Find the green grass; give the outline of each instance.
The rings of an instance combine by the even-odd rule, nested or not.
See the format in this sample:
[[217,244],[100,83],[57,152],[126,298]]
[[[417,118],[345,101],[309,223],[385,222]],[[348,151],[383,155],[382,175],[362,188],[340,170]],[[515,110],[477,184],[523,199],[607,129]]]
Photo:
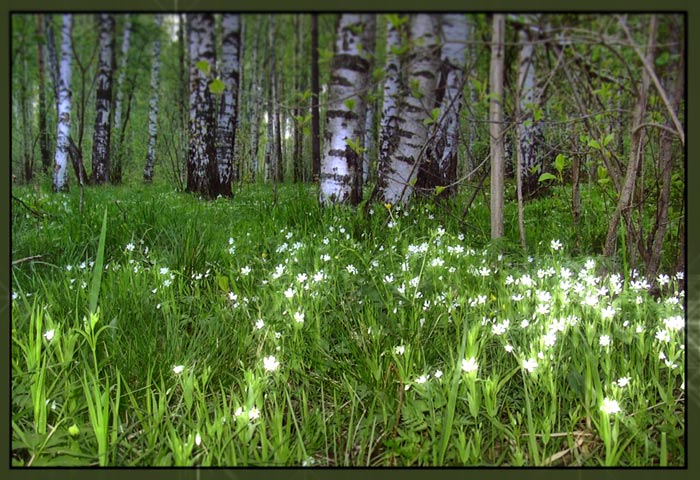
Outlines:
[[[245,185],[233,200],[207,202],[160,185],[86,188],[84,212],[79,213],[79,191],[58,195],[17,187],[13,193],[45,216],[38,217],[14,203],[12,220],[13,260],[42,255],[12,267],[12,465],[225,466],[258,465],[355,465],[380,466],[459,465],[683,466],[685,455],[684,331],[675,319],[684,317],[683,298],[673,271],[659,298],[653,298],[639,276],[621,271],[620,262],[595,257],[605,237],[605,205],[594,192],[582,191],[585,212],[579,231],[573,231],[565,188],[555,189],[552,196],[528,203],[525,214],[529,252],[518,247],[515,205],[507,205],[505,241],[490,244],[487,205],[479,198],[464,224],[458,218],[464,198],[443,207],[417,202],[407,210],[376,205],[366,218],[350,208],[319,209],[313,186],[281,185],[276,206],[269,186]],[[612,400],[618,401],[620,413],[601,411]],[[553,249],[552,240],[561,240],[562,249]]]

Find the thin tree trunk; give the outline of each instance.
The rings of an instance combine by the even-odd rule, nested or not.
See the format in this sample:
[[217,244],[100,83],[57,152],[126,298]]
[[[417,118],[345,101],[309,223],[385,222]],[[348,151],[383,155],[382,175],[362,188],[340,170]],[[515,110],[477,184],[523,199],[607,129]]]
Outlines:
[[[632,120],[632,129],[630,145],[630,156],[624,181],[620,191],[617,205],[612,217],[609,221],[609,226],[606,239],[604,253],[606,257],[613,256],[617,242],[618,228],[621,217],[625,217],[626,223],[631,226],[630,210],[634,189],[643,155],[643,129],[638,127],[644,122],[649,88],[651,80],[647,70],[643,68],[641,86],[639,87],[637,100],[634,109]],[[654,56],[656,29],[656,16],[652,15],[649,27],[649,42],[646,53],[648,61],[653,61]],[[628,243],[633,243],[633,238],[628,236]],[[627,229],[629,234],[631,229]]]
[[154,38],[152,66],[151,73],[151,95],[149,103],[148,132],[149,135],[147,153],[143,176],[145,183],[151,183],[153,178],[153,173],[156,155],[157,138],[158,116],[159,84],[160,60],[160,37],[162,21],[162,14],[155,14],[155,27],[156,37]]
[[312,139],[312,177],[314,182],[318,182],[320,178],[321,166],[320,127],[320,122],[319,103],[320,99],[319,74],[319,47],[318,24],[318,14],[314,12],[311,16],[311,80],[312,102],[312,129],[311,133]]
[[110,174],[110,179],[112,183],[120,183],[122,179],[122,152],[124,133],[126,126],[122,124],[122,114],[125,89],[124,80],[126,78],[128,53],[130,45],[131,31],[131,19],[130,14],[125,14],[124,27],[120,53],[121,51],[116,88],[115,110],[113,123],[113,127],[117,130],[118,134],[115,142],[112,142],[112,166]]
[[376,15],[371,15],[372,25],[365,25],[363,32],[363,43],[366,47],[369,55],[368,79],[367,82],[368,86],[365,95],[365,119],[363,145],[362,160],[360,164],[362,174],[357,177],[361,184],[359,188],[368,183],[371,163],[371,159],[374,155],[376,139],[374,124],[376,107],[375,92],[377,89],[372,81],[372,74],[375,64],[376,34],[376,24],[377,20]]
[[[293,170],[293,181],[296,183],[303,181],[303,162],[302,153],[303,139],[302,134],[301,101],[298,97],[294,102],[293,113],[293,152],[292,156]],[[303,43],[302,34],[302,19],[300,14],[295,14],[293,18],[294,28],[294,43],[293,72],[294,92],[299,95],[303,90],[303,76],[301,67],[302,63],[302,47]]]
[[504,14],[493,14],[493,31],[491,49],[490,84],[490,99],[489,106],[491,165],[491,238],[496,239],[502,237],[504,232],[504,153],[503,96],[504,72],[504,54],[505,18]]
[[[47,118],[48,114],[46,105],[44,53],[44,42],[38,42],[38,49],[37,53],[38,65],[39,89],[39,140],[41,160],[44,173],[48,173],[51,165],[51,158],[49,142],[49,134],[47,126]],[[37,18],[37,36],[42,39],[45,38],[44,31],[44,15],[39,14]]]
[[58,112],[59,102],[59,63],[55,43],[55,39],[52,26],[50,13],[44,16],[44,26],[47,52],[48,68],[52,80],[56,112]]
[[22,52],[22,79],[20,87],[20,96],[22,131],[23,157],[23,175],[25,183],[29,183],[33,177],[33,166],[32,143],[31,139],[32,135],[32,131],[30,109],[30,103],[28,98],[27,87],[28,83],[27,72],[28,69],[27,64],[26,52]]
[[112,76],[114,56],[114,16],[107,14],[99,14],[99,54],[95,111],[96,116],[93,140],[92,179],[94,183],[101,184],[109,181],[110,159],[109,160],[111,131],[110,126],[110,114],[112,95]]
[[61,51],[60,75],[58,85],[59,98],[58,109],[57,135],[55,161],[53,176],[53,191],[58,192],[68,190],[67,172],[68,162],[68,150],[70,134],[71,108],[71,73],[72,51],[71,39],[73,24],[73,16],[68,14],[63,16]]

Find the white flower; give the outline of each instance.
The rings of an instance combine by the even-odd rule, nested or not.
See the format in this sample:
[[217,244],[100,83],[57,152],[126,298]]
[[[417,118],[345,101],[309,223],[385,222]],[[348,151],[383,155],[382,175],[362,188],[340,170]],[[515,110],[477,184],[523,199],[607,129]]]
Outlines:
[[601,310],[601,318],[604,319],[610,319],[614,318],[615,312],[615,308],[611,305],[609,305]]
[[523,367],[531,373],[537,368],[538,364],[536,360],[532,358],[528,359],[523,361]]
[[298,311],[296,312],[295,312],[293,316],[296,323],[304,323],[304,318],[305,316],[303,312]]
[[603,403],[601,406],[601,411],[608,415],[612,415],[620,412],[621,410],[619,404],[616,400],[612,400],[606,397],[603,401]]
[[426,383],[428,379],[428,376],[424,375],[422,375],[414,381],[416,382],[414,383],[421,384]]
[[298,283],[301,283],[306,282],[306,281],[308,277],[306,273],[299,273],[296,278]]
[[263,328],[265,324],[263,319],[258,319],[255,324],[255,329],[259,330]]
[[467,373],[476,372],[478,369],[478,365],[474,356],[469,359],[463,359],[461,363],[461,367],[463,371]]
[[599,339],[599,342],[600,346],[605,347],[606,347],[610,346],[611,340],[609,336],[610,335],[601,335]]
[[684,320],[682,316],[673,316],[663,320],[663,322],[667,329],[672,330],[679,330],[684,328],[685,324]]
[[251,421],[259,418],[260,413],[258,409],[256,407],[252,407],[248,412],[248,417]]
[[510,353],[514,350],[514,347],[512,345],[508,344],[506,344],[505,347],[504,347],[507,352]]
[[669,283],[670,281],[670,279],[668,275],[664,274],[659,274],[657,278],[657,280],[659,284],[659,286],[663,286]]
[[55,330],[53,329],[46,331],[43,335],[47,342],[50,342],[53,338],[55,334]]
[[160,268],[159,272],[161,275],[165,275],[169,272],[169,268],[167,267],[164,267]]
[[275,356],[268,356],[263,359],[263,366],[266,371],[268,371],[272,372],[278,369],[279,365],[280,365],[278,361],[276,360]]
[[591,259],[590,259],[586,262],[585,267],[586,270],[591,270],[595,268],[595,260]]
[[291,287],[284,291],[284,293],[285,297],[289,299],[293,297],[295,294],[295,290]]
[[670,336],[668,331],[666,330],[660,330],[659,332],[658,330],[655,336],[656,339],[662,342],[666,342],[670,341]]
[[529,320],[525,319],[524,318],[521,322],[520,326],[524,329],[528,327],[530,324]]
[[549,331],[543,338],[544,345],[547,347],[552,347],[556,342],[556,332],[554,331]]
[[622,388],[626,387],[629,383],[630,381],[630,377],[621,377],[616,382],[619,387]]
[[200,433],[198,432],[195,436],[195,444],[196,446],[200,446],[202,441]]
[[251,272],[251,268],[249,266],[245,266],[243,268],[242,266],[240,273],[242,274],[240,275],[247,276]]
[[126,246],[126,250],[130,252],[132,252],[135,248],[135,247],[133,243],[128,243]]
[[434,377],[439,379],[443,374],[444,373],[440,370],[437,370],[434,375]]
[[178,365],[174,367],[172,369],[175,374],[179,374],[184,370],[184,366],[182,365]]
[[389,274],[384,276],[384,282],[388,284],[393,282],[394,280],[394,276],[391,274]]
[[560,249],[561,249],[562,245],[560,241],[559,240],[555,240],[553,239],[550,243],[550,248],[557,251]]
[[394,353],[397,355],[403,355],[405,351],[405,347],[402,345],[398,346],[397,345],[394,349]]
[[353,275],[358,273],[358,271],[354,265],[350,264],[346,266],[346,271],[347,269],[348,273],[353,274]]
[[241,407],[239,407],[235,410],[234,415],[236,417],[238,417],[242,415],[243,413],[243,408]]

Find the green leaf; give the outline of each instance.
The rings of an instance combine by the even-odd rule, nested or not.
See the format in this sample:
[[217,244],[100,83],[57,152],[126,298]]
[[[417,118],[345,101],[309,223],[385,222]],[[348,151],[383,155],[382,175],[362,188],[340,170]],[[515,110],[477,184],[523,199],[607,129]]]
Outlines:
[[560,174],[563,172],[566,162],[566,158],[563,154],[559,153],[556,157],[555,160],[554,165],[556,169]]
[[351,98],[348,98],[344,103],[344,104],[348,109],[352,111],[355,105],[355,100]]
[[668,51],[664,51],[656,58],[655,62],[657,66],[662,67],[667,64],[670,58],[670,55]]
[[207,76],[209,75],[211,71],[211,67],[209,63],[205,60],[201,60],[195,63],[196,68],[200,70],[203,74],[203,75]]
[[607,178],[608,176],[608,170],[603,166],[598,166],[597,171],[598,177],[602,179],[603,178]]
[[101,283],[101,279],[103,271],[104,253],[107,223],[107,210],[105,207],[105,211],[99,241],[97,254],[93,270],[93,276],[90,289],[89,300],[89,310],[90,314],[96,313]]
[[229,292],[230,290],[229,278],[227,276],[223,275],[217,275],[216,279],[219,287],[223,292]]
[[435,189],[435,195],[438,196],[447,188],[444,186],[436,186]]
[[556,178],[553,174],[546,172],[539,176],[538,183],[539,183],[543,182],[547,180],[556,180]]
[[441,110],[441,109],[436,107],[431,111],[431,115],[430,117],[423,120],[424,125],[429,125],[437,122],[440,116]]
[[588,146],[594,148],[599,149],[601,148],[600,144],[597,140],[591,139],[589,139],[588,142]]
[[224,83],[221,79],[217,78],[210,83],[209,88],[211,93],[214,94],[219,95],[223,94],[223,93],[225,89],[225,85]]
[[607,146],[614,138],[614,133],[610,133],[604,138],[603,142],[603,146]]

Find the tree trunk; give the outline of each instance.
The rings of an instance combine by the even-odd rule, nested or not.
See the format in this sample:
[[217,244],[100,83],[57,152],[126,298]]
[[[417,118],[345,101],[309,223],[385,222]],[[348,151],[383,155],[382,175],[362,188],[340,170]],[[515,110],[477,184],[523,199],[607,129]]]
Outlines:
[[503,105],[504,61],[505,16],[501,14],[493,14],[493,31],[491,49],[489,114],[490,128],[491,170],[491,239],[503,237],[504,229],[504,145]]
[[215,42],[215,23],[213,14],[187,14],[189,43],[190,69],[190,86],[189,105],[190,111],[187,192],[196,193],[208,198],[212,197],[211,180],[216,172],[215,165],[216,152],[215,143],[215,130],[216,126],[213,101],[209,87],[210,81],[210,75],[216,63]]
[[61,34],[61,52],[60,75],[58,85],[59,99],[58,112],[56,151],[53,178],[53,191],[58,192],[68,190],[67,172],[68,162],[68,150],[70,133],[71,107],[71,73],[72,51],[71,39],[73,23],[73,16],[67,13],[63,18],[63,24]]
[[456,183],[459,138],[459,117],[463,100],[465,72],[465,45],[470,36],[466,14],[447,14],[440,17],[443,35],[439,86],[436,92],[436,108],[439,108],[439,122],[436,126],[435,135],[427,151],[426,160],[421,163],[416,187],[430,192],[442,187],[440,196],[452,196],[457,192]]
[[[49,134],[47,124],[47,118],[48,114],[46,104],[44,54],[44,42],[39,41],[37,55],[38,63],[39,91],[39,141],[41,160],[44,173],[48,173],[51,163]],[[39,14],[37,20],[37,37],[45,39],[44,30],[44,15]]]
[[153,178],[153,171],[155,162],[157,141],[158,113],[159,85],[160,59],[160,37],[162,21],[162,14],[155,14],[155,35],[153,47],[153,54],[151,74],[151,95],[149,103],[148,132],[149,135],[147,153],[143,176],[145,183],[151,183]]
[[25,183],[29,183],[33,177],[33,170],[32,135],[31,114],[30,110],[31,106],[29,100],[27,91],[28,79],[28,71],[26,52],[22,52],[22,78],[20,88],[20,108],[21,112],[23,156],[23,175]]
[[232,196],[231,186],[233,167],[233,160],[238,107],[238,97],[240,66],[240,15],[234,14],[222,14],[222,70],[221,75],[225,88],[220,100],[220,104],[217,131],[217,169],[218,179],[214,195],[220,195],[228,197]]
[[114,56],[114,16],[107,14],[99,14],[99,53],[95,112],[96,116],[93,140],[92,165],[92,181],[96,184],[101,184],[109,181],[110,157],[110,114],[112,95],[112,76]]
[[293,19],[294,25],[294,42],[293,73],[294,91],[298,96],[295,100],[292,114],[293,116],[293,152],[292,156],[293,170],[293,181],[296,183],[303,181],[303,161],[302,152],[303,144],[302,127],[303,121],[301,103],[301,93],[305,89],[303,70],[301,66],[303,63],[302,56],[303,34],[302,27],[303,21],[300,14],[295,14]]
[[367,84],[369,69],[368,49],[364,48],[362,30],[371,24],[371,15],[343,14],[338,19],[329,95],[329,103],[326,115],[326,134],[324,152],[321,163],[319,198],[320,204],[349,203],[355,206],[360,200],[359,183],[358,179],[364,124],[364,115],[365,111],[363,94]]
[[44,17],[44,26],[47,52],[48,68],[52,80],[56,112],[58,112],[59,104],[59,84],[60,80],[59,67],[59,63],[55,44],[55,40],[51,20],[51,15],[47,13]]
[[410,18],[404,15],[390,15],[387,20],[386,57],[385,64],[382,113],[380,131],[377,187],[374,192],[380,192],[387,187],[386,183],[387,177],[391,164],[391,160],[398,145],[399,139],[398,125],[399,119],[399,106],[406,87],[403,69],[406,43],[408,42],[407,36],[407,29],[405,24]]
[[[630,210],[632,206],[632,199],[637,178],[643,156],[643,140],[644,130],[640,127],[644,121],[648,97],[648,92],[651,81],[648,71],[643,68],[638,94],[634,108],[631,127],[630,156],[623,184],[620,191],[617,205],[609,224],[604,251],[604,255],[609,257],[614,254],[617,243],[618,228],[621,217],[624,217],[627,225],[631,226]],[[656,16],[652,15],[649,28],[649,42],[646,55],[649,62],[653,62],[655,45],[656,27]],[[634,246],[633,237],[628,236],[628,246]],[[631,229],[627,229],[629,234]]]
[[116,184],[121,182],[122,178],[122,143],[126,126],[122,124],[122,113],[125,89],[124,80],[126,78],[128,53],[130,45],[131,31],[131,18],[129,14],[125,14],[124,28],[120,52],[121,50],[116,88],[115,110],[113,122],[114,129],[118,132],[116,140],[112,142],[112,151],[113,149],[110,177],[111,182]]
[[435,104],[435,92],[437,84],[437,75],[439,68],[439,54],[438,50],[439,24],[438,20],[434,15],[424,14],[417,14],[410,17],[410,35],[413,48],[410,55],[407,68],[407,91],[402,95],[395,135],[399,136],[395,151],[380,173],[381,178],[378,183],[383,201],[392,204],[406,204],[411,196],[416,182],[420,164],[424,156],[429,140],[428,136],[429,128],[425,121],[431,117],[431,112]]
[[314,182],[319,181],[321,169],[320,127],[320,122],[319,103],[320,99],[319,74],[319,58],[318,17],[318,13],[311,13],[311,74],[312,110],[312,128],[311,132],[312,152],[312,177]]
[[366,25],[363,31],[363,42],[367,49],[369,57],[368,78],[368,86],[365,94],[365,119],[363,145],[362,160],[360,164],[362,174],[357,177],[361,184],[360,188],[368,182],[371,164],[371,158],[374,158],[374,154],[376,141],[376,129],[374,128],[376,107],[376,88],[372,79],[372,73],[374,69],[375,61],[376,37],[376,15],[372,15],[372,25]]
[[276,179],[276,161],[275,134],[274,129],[275,125],[274,90],[274,69],[273,65],[274,61],[274,18],[270,15],[270,23],[268,29],[268,40],[267,44],[268,56],[268,68],[267,101],[266,119],[267,135],[265,155],[265,180],[274,182]]
[[533,33],[527,26],[519,30],[520,45],[518,69],[518,102],[519,114],[517,118],[517,140],[522,151],[521,179],[523,187],[523,196],[527,198],[531,197],[537,189],[539,176],[542,172],[541,159],[538,158],[538,151],[541,127],[539,123],[533,116],[534,108],[540,104],[540,96],[537,90],[536,77],[536,71],[534,61]]

